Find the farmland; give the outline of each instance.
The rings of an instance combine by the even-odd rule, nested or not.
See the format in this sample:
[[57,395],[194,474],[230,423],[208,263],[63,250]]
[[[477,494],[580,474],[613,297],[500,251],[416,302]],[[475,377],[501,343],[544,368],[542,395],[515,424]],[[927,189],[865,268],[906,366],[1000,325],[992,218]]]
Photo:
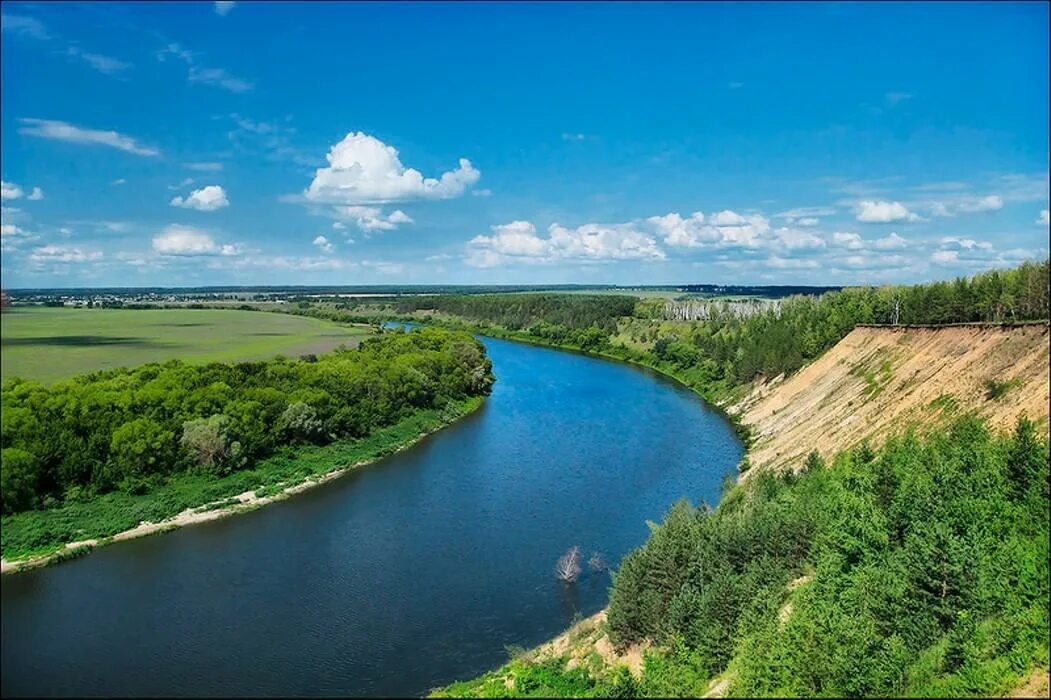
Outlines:
[[352,347],[371,332],[368,328],[345,326],[313,318],[236,310],[193,309],[134,310],[21,307],[6,310],[0,319],[0,341],[2,348],[0,371],[4,379],[15,376],[51,382],[84,372],[163,361],[175,358],[194,363],[221,362],[262,359],[280,354],[292,356],[329,351],[343,343]]

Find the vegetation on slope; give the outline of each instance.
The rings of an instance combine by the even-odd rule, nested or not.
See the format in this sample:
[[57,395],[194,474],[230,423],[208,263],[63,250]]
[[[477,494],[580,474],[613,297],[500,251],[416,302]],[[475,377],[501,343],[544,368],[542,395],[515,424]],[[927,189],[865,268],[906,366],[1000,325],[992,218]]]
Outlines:
[[649,638],[659,645],[646,652],[641,680],[598,663],[568,668],[565,659],[530,660],[525,656],[480,679],[448,687],[443,694],[486,696],[700,696],[721,673],[729,695],[812,696],[919,695],[962,696],[999,693],[1009,689],[1035,665],[1048,663],[1048,445],[1023,418],[1012,435],[996,437],[976,417],[964,416],[944,435],[922,437],[910,434],[891,440],[877,453],[864,446],[838,455],[829,470],[814,456],[800,474],[761,474],[744,485],[733,485],[715,510],[677,503],[645,545],[628,556],[615,576],[607,624],[612,641],[622,645]]
[[424,410],[431,410],[488,393],[494,378],[482,344],[465,334],[428,328],[418,333],[390,333],[363,342],[358,350],[341,350],[316,358],[194,366],[178,361],[87,374],[47,387],[36,382],[11,379],[2,385],[1,484],[4,514],[85,501],[116,491],[138,496],[163,487],[172,476],[187,473],[214,480],[240,471],[292,444],[319,445],[362,438]]

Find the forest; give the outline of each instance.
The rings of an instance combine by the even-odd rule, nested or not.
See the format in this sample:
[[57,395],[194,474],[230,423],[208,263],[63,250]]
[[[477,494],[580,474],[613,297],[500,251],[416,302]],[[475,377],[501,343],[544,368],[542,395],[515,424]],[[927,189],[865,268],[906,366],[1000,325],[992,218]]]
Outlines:
[[3,514],[55,506],[115,491],[144,495],[173,475],[187,472],[217,479],[241,470],[289,445],[318,445],[366,437],[377,429],[393,425],[416,412],[488,393],[494,379],[483,345],[467,334],[435,329],[411,333],[395,332],[364,340],[358,348],[295,359],[280,357],[266,361],[194,366],[178,360],[86,374],[49,386],[12,378],[3,384],[1,433]]
[[731,484],[716,508],[677,503],[643,546],[627,556],[614,576],[607,626],[613,643],[622,646],[648,638],[657,644],[645,653],[641,680],[623,669],[567,667],[564,658],[538,662],[522,657],[478,680],[456,684],[439,692],[446,696],[496,696],[509,694],[505,679],[512,676],[514,696],[701,697],[720,673],[729,680],[729,696],[974,696],[1004,693],[1035,665],[1048,665],[1049,492],[1048,443],[1024,417],[1010,435],[994,436],[979,419],[963,414],[942,434],[919,437],[911,432],[892,439],[878,452],[864,444],[836,456],[830,469],[813,453],[797,473],[761,473],[744,484]]

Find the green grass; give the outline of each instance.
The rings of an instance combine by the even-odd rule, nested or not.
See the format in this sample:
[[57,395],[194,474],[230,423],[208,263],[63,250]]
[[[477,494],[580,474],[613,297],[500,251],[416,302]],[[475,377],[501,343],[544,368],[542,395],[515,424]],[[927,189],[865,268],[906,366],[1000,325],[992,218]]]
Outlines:
[[235,310],[191,309],[164,309],[136,310],[71,308],[17,307],[6,311],[0,316],[1,376],[5,378],[16,376],[48,383],[82,373],[178,358],[192,363],[223,362],[265,359],[280,354],[292,356],[329,351],[341,344],[355,345],[372,331],[364,327],[352,327],[308,317]]
[[1021,386],[1023,381],[1019,378],[1014,378],[1010,380],[1001,380],[994,378],[990,378],[985,381],[986,393],[987,400],[1001,400],[1010,390]]
[[13,561],[50,553],[70,542],[88,539],[101,539],[135,527],[142,521],[158,522],[186,510],[225,500],[249,490],[256,490],[258,495],[273,495],[283,488],[338,469],[385,456],[413,443],[423,435],[450,423],[478,408],[484,399],[476,397],[438,409],[420,411],[391,426],[376,431],[361,440],[339,442],[324,446],[304,446],[288,448],[258,463],[254,468],[236,472],[220,479],[210,476],[180,473],[143,495],[114,492],[80,501],[69,501],[50,509],[27,511],[5,516],[0,521],[0,551],[6,560]]

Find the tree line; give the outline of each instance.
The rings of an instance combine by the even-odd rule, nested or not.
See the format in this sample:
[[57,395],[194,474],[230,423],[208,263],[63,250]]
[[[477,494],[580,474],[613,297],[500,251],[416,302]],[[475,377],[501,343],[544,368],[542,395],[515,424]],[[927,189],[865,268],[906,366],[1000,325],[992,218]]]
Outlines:
[[49,386],[16,378],[4,381],[0,403],[0,472],[3,512],[7,514],[119,489],[142,494],[175,472],[190,471],[219,476],[244,468],[285,445],[300,443],[322,444],[367,436],[375,429],[393,424],[419,410],[442,407],[450,402],[488,393],[494,380],[483,346],[468,334],[425,328],[412,333],[394,332],[364,340],[357,349],[340,349],[322,356],[225,364],[190,365],[178,360],[86,374]]

